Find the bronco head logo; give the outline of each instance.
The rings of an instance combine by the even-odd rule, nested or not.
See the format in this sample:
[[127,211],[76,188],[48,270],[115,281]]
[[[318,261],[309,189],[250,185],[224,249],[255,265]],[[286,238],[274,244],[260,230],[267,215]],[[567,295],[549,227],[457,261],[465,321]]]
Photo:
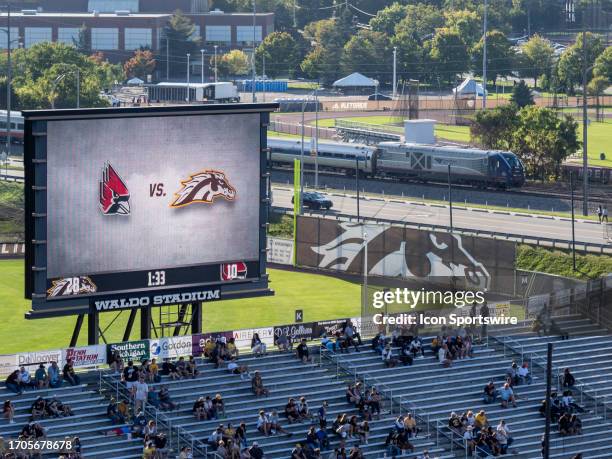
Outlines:
[[224,172],[213,170],[205,170],[192,175],[186,181],[181,181],[182,187],[179,191],[175,193],[176,198],[170,207],[181,207],[198,202],[210,204],[214,202],[215,198],[220,197],[228,201],[234,201],[236,194],[236,190],[229,182]]
[[87,276],[79,276],[77,277],[71,277],[54,280],[53,279],[51,287],[48,289],[47,293],[49,297],[63,296],[85,294],[90,293],[94,293],[97,291],[97,287],[91,279]]

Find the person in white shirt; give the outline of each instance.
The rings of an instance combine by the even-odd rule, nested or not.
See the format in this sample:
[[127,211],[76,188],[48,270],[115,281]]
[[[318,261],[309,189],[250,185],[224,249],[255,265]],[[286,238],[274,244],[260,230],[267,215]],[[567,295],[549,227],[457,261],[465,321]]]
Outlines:
[[496,429],[496,438],[500,445],[502,455],[503,454],[507,454],[508,447],[512,444],[513,440],[510,434],[511,434],[510,430],[503,419],[502,419]]
[[532,378],[530,374],[528,363],[525,362],[518,370],[518,374],[520,381],[521,384],[531,384],[532,382]]
[[136,382],[134,386],[135,392],[135,412],[143,408],[147,400],[148,392],[148,386],[145,381],[144,377],[140,377],[138,382]]
[[260,410],[259,413],[256,423],[256,427],[260,432],[266,436],[270,436],[270,423],[268,417],[265,412],[264,410]]
[[392,349],[390,344],[387,344],[384,349],[382,353],[382,360],[386,367],[392,367],[396,366],[397,362],[395,358],[393,357],[392,353]]
[[475,445],[473,433],[473,426],[469,425],[468,425],[465,432],[464,431],[463,437],[465,445],[468,449],[470,455],[474,454],[473,453],[474,447]]
[[21,383],[22,386],[30,387],[34,388],[37,384],[33,381],[32,381],[30,373],[22,366],[20,369],[19,375],[19,379]]

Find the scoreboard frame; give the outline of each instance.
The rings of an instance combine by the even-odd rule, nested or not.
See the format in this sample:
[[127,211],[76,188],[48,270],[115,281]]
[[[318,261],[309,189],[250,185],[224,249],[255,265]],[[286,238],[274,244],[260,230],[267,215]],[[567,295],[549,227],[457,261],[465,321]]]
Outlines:
[[[23,111],[24,123],[25,263],[25,298],[31,300],[31,310],[25,314],[27,319],[89,314],[96,316],[99,312],[149,308],[156,306],[199,303],[206,301],[254,297],[274,294],[269,288],[266,270],[266,231],[269,211],[268,184],[269,176],[268,167],[267,129],[271,112],[278,108],[278,104],[261,103],[257,104],[219,104],[132,108],[113,108],[42,110]],[[208,263],[196,266],[161,266],[157,269],[142,271],[116,271],[90,275],[93,279],[103,288],[93,293],[76,294],[72,296],[50,297],[48,292],[51,281],[47,274],[47,123],[60,120],[89,120],[161,117],[229,115],[227,114],[259,114],[259,260],[224,260],[218,263]],[[155,282],[151,283],[151,273],[164,271],[164,276],[173,280],[171,284],[155,286]],[[228,278],[229,273],[238,273],[238,266],[245,275],[238,275]],[[148,275],[149,279],[147,286],[143,286],[140,279]],[[82,275],[89,278],[88,273],[80,273],[75,279]]]

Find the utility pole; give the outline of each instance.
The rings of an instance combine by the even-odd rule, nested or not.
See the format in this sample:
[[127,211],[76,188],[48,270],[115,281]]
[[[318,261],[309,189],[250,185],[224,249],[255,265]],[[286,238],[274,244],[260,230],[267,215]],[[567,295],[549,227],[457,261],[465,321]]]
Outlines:
[[204,49],[201,49],[201,83],[204,84]]
[[452,196],[451,175],[451,166],[452,165],[448,164],[448,185],[449,201],[449,205],[450,227],[450,232],[453,233],[453,206]]
[[359,160],[358,156],[355,156],[356,166],[355,170],[356,186],[357,211],[357,220],[359,223],[360,217],[360,205],[359,184]]
[[7,104],[6,129],[7,135],[6,133],[7,162],[10,154],[11,140],[11,96],[12,74],[11,51],[11,4],[9,0],[7,2],[7,67],[8,65],[7,74],[7,96],[6,94]]
[[262,102],[266,102],[266,85],[267,79],[265,69],[265,53],[262,53],[262,86],[263,91],[262,98]]
[[77,109],[80,108],[80,71],[78,67],[76,67],[76,103]]
[[169,61],[169,39],[166,35],[166,81],[170,82],[170,78]]
[[218,82],[217,63],[217,53],[218,45],[214,45],[214,80],[216,84]]
[[315,106],[316,104],[315,111],[315,189],[318,189],[318,137],[319,133],[318,128],[319,106],[318,95],[318,81],[317,83],[317,87],[315,90]]
[[392,94],[394,99],[396,97],[397,79],[397,46],[394,46],[393,49],[393,90]]
[[190,53],[187,53],[187,99],[186,97],[187,102],[190,102]]
[[255,57],[256,35],[256,0],[253,0],[253,37],[252,60],[252,101],[253,103],[257,102],[256,95],[256,90],[255,86],[256,82],[256,74]]
[[486,101],[487,93],[486,95],[487,73],[487,0],[484,0],[484,22],[483,27],[484,31],[483,38],[483,60],[482,64],[483,70],[483,87],[482,108],[486,110]]
[[574,195],[574,186],[573,173],[574,172],[570,171],[570,180],[571,202],[571,209],[572,231],[572,250],[573,270],[576,271],[576,263],[575,240],[575,228]]
[[588,71],[586,58],[587,58],[586,28],[584,14],[583,15],[582,46],[582,83],[583,89],[582,111],[583,119],[583,215],[588,216],[588,147],[587,142],[588,138],[587,134],[588,128],[587,97],[587,75]]
[[547,351],[546,383],[546,409],[544,443],[542,453],[543,459],[549,459],[550,445],[551,416],[551,397],[552,363],[553,344],[548,342]]

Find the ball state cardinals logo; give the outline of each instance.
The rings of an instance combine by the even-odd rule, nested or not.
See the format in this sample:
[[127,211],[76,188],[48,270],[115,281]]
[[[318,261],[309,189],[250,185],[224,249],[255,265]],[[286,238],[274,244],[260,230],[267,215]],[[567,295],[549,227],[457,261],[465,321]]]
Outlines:
[[129,205],[130,193],[125,183],[112,166],[106,162],[102,174],[102,181],[99,182],[100,190],[100,209],[104,215],[130,215],[130,203]]
[[230,183],[224,172],[215,170],[205,170],[191,175],[187,180],[181,181],[182,187],[175,195],[176,199],[170,205],[170,207],[182,207],[194,203],[203,203],[212,204],[217,197],[223,198],[228,201],[234,201],[236,194],[236,190]]

